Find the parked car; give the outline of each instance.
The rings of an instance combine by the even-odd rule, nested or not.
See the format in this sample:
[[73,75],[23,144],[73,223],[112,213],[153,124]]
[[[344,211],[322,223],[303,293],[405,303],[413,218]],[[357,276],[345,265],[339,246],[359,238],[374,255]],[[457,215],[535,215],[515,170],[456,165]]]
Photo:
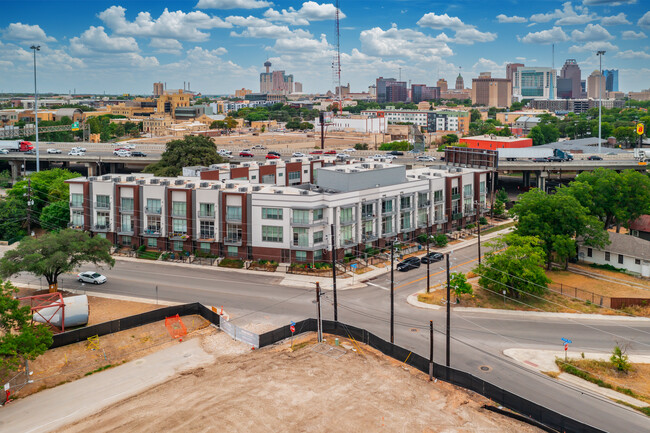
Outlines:
[[68,155],[73,156],[84,156],[85,154],[85,152],[83,152],[76,150],[72,150],[68,152]]
[[444,259],[444,255],[440,253],[436,252],[430,252],[430,253],[424,256],[420,260],[422,264],[430,263],[434,263],[440,261]]
[[132,153],[131,151],[131,156],[136,157],[145,157],[148,155],[140,151],[133,151]]
[[358,151],[354,148],[347,148],[349,149],[344,149],[343,152],[354,152]]
[[586,159],[591,160],[603,160],[603,158],[599,156],[595,155],[591,155]]
[[0,149],[0,154],[9,154],[9,151],[6,149]]
[[433,162],[437,159],[435,157],[429,156],[420,156],[416,157],[416,160],[422,162]]
[[60,149],[50,148],[47,149],[47,154],[60,154],[63,152]]
[[310,154],[315,155],[319,155],[324,153],[324,151],[322,150],[313,150],[315,151],[311,151]]
[[404,154],[404,152],[395,150],[388,152],[388,154],[396,156],[403,156]]
[[421,263],[419,258],[417,257],[410,257],[397,264],[396,269],[399,271],[405,272],[409,270],[419,268]]
[[538,158],[534,158],[533,157],[532,162],[548,162],[548,158],[544,157],[540,157]]
[[281,154],[279,152],[275,151],[270,151],[266,153],[270,155],[274,155],[280,157],[281,157]]
[[269,160],[273,160],[280,159],[280,156],[274,154],[268,153],[265,158]]
[[249,151],[241,151],[239,154],[240,157],[254,157],[254,155]]
[[85,271],[87,272],[82,272],[77,275],[79,282],[84,282],[96,284],[96,285],[106,283],[107,279],[105,276],[93,271]]
[[306,155],[304,153],[300,152],[294,152],[292,155],[292,157],[306,157]]
[[325,151],[324,154],[332,155],[336,155],[337,153],[337,151],[335,150],[327,150],[329,151]]

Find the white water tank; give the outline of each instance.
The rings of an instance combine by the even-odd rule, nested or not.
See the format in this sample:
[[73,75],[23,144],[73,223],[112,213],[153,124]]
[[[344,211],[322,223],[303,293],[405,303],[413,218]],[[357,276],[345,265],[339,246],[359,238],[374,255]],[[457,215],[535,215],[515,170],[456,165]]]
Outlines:
[[[65,327],[71,327],[85,325],[88,323],[89,312],[88,299],[86,295],[80,295],[78,296],[72,296],[63,298],[65,306]],[[41,323],[46,323],[46,318],[53,326],[61,327],[62,322],[63,312],[58,306],[53,306],[44,308],[33,314],[33,321]]]

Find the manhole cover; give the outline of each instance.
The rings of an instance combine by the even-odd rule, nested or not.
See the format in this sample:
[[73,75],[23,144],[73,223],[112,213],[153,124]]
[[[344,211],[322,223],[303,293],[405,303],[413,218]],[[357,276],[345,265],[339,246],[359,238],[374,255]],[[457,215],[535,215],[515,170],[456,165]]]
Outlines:
[[418,329],[416,328],[411,328],[411,332],[418,332]]
[[480,369],[481,370],[487,372],[491,371],[491,367],[483,365],[479,367]]

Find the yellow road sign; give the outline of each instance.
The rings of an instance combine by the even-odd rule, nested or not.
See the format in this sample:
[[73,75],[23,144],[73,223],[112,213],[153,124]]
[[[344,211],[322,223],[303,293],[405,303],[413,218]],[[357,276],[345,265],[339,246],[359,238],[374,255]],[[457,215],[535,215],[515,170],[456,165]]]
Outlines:
[[640,123],[636,125],[636,131],[638,135],[643,135],[644,133],[644,124]]

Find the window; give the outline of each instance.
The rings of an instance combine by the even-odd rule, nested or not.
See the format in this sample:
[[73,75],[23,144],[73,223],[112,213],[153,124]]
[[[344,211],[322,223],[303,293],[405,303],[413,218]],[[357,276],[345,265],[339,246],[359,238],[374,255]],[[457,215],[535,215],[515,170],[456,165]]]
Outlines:
[[313,252],[313,260],[316,261],[320,261],[323,259],[323,255],[322,250],[318,249]]
[[283,242],[283,227],[279,226],[262,226],[262,241],[267,242]]
[[407,230],[411,228],[411,212],[402,212],[400,216],[400,229],[403,230]]
[[210,253],[211,251],[211,244],[208,242],[201,242],[200,245],[200,250],[205,253]]
[[301,182],[301,175],[300,171],[295,171],[293,172],[289,172],[288,175],[289,185],[293,185],[300,184]]
[[353,241],[353,233],[352,226],[344,226],[340,228],[341,237],[341,241],[343,244],[352,243]]
[[423,207],[427,207],[429,205],[428,198],[428,193],[418,193],[418,207],[423,208]]
[[161,200],[159,199],[147,199],[146,211],[153,213],[160,214],[161,212]]
[[200,239],[215,239],[214,221],[200,221]]
[[618,262],[619,264],[623,264],[624,262],[624,256],[620,254],[618,256]]
[[283,218],[283,209],[279,208],[262,208],[262,219],[282,220]]
[[122,245],[131,245],[132,240],[131,236],[123,236],[121,237],[122,241]]
[[434,202],[439,202],[443,201],[443,190],[438,190],[434,191]]
[[215,215],[215,207],[213,203],[200,203],[199,208],[199,216],[202,217],[214,217]]
[[96,198],[96,208],[107,209],[110,207],[110,197],[107,195],[97,195]]
[[382,213],[389,213],[393,212],[393,199],[387,199],[382,201]]
[[605,259],[606,261],[610,261],[610,252],[605,252]]
[[439,204],[434,206],[434,219],[436,222],[440,222],[444,220],[444,211],[443,204]]
[[362,204],[362,218],[372,218],[374,214],[374,206],[371,202],[367,204]]
[[121,200],[121,209],[119,209],[123,212],[127,212],[135,210],[134,209],[134,200],[135,199],[131,198],[122,197]]
[[303,224],[308,224],[309,222],[309,213],[311,213],[307,210],[293,210],[293,221],[294,223]]
[[465,196],[464,199],[464,206],[463,204],[464,213],[470,215],[468,214],[472,214],[474,210],[474,206],[471,197],[469,197]]
[[400,202],[400,208],[403,209],[410,209],[412,205],[412,198],[411,196],[407,196],[405,197],[401,197]]
[[233,242],[240,242],[242,239],[242,231],[241,226],[237,225],[227,224],[226,227],[226,241]]
[[389,234],[394,232],[393,227],[393,218],[391,217],[386,217],[382,218],[382,234]]
[[183,249],[183,241],[173,241],[173,247],[174,251],[182,251]]
[[108,228],[109,222],[109,213],[107,212],[97,212],[96,217],[96,225],[100,228]]
[[459,193],[459,188],[456,186],[451,188],[451,192],[452,196],[460,194]]
[[79,227],[83,226],[84,222],[84,218],[83,211],[72,211],[71,214],[71,221],[74,226],[79,226]]
[[226,219],[229,221],[241,221],[242,219],[242,208],[239,206],[227,206],[226,209]]
[[468,184],[463,186],[463,194],[465,197],[469,197],[473,196],[472,189],[473,191],[472,184]]
[[251,178],[251,180],[256,180],[257,178],[257,176],[256,175],[252,175]]
[[639,259],[635,259],[635,263],[636,265],[640,265],[641,264],[641,260]]
[[73,207],[83,207],[83,194],[72,194],[71,192],[70,197],[70,206]]
[[266,175],[262,175],[261,178],[261,183],[264,184],[275,184],[275,174],[268,174]]
[[186,202],[179,202],[175,201],[177,202],[172,202],[172,216],[178,216],[185,217],[186,215]]
[[479,185],[479,188],[480,194],[485,194],[486,192],[486,183],[485,181],[481,181]]
[[132,216],[130,215],[122,215],[121,218],[121,231],[124,232],[129,232],[133,230],[132,221]]
[[156,248],[157,246],[157,239],[155,238],[147,238],[147,247],[152,248]]
[[373,221],[366,221],[368,222],[364,222],[362,228],[362,232],[364,237],[368,237],[373,236],[373,228],[374,224]]
[[305,247],[309,246],[308,229],[304,228],[293,228],[293,246]]
[[313,237],[313,243],[316,244],[322,243],[324,237],[322,229],[321,231],[314,232]]
[[426,209],[420,209],[418,212],[418,225],[423,226],[429,225],[428,224],[428,213]]
[[593,252],[592,248],[587,248],[587,255],[588,257],[592,257],[592,252]]
[[183,235],[187,233],[187,227],[186,220],[182,219],[173,219],[172,222],[173,231],[174,233],[183,234]]
[[107,238],[106,233],[96,233],[95,236],[99,238],[105,239]]
[[323,216],[324,214],[323,209],[317,209],[313,210],[313,221],[319,221],[323,220]]
[[238,255],[238,247],[234,246],[228,246],[227,249],[227,255],[230,257],[237,257]]
[[307,261],[307,252],[305,251],[295,251],[295,255],[297,263],[298,262],[303,262]]
[[351,222],[353,219],[353,208],[344,208],[340,210],[340,223],[344,223]]

